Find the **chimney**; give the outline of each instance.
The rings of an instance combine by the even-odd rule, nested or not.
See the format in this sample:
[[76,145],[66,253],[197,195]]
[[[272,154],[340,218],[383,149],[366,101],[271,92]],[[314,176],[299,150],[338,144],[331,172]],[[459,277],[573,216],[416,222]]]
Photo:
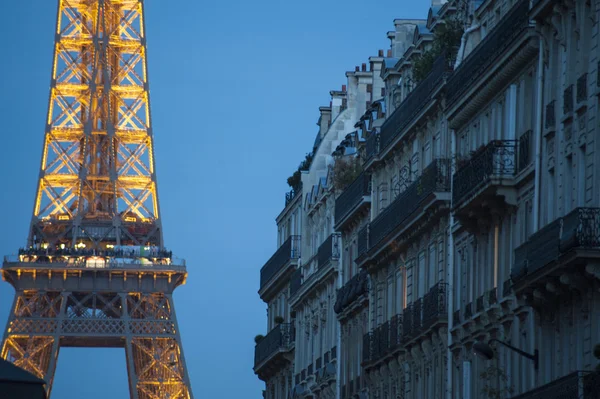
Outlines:
[[366,72],[367,68],[366,70],[366,63],[362,63],[362,71],[365,72]]
[[384,52],[383,51],[381,48],[379,51],[378,49],[378,57],[383,57]]
[[347,87],[344,83],[344,85],[342,85],[342,90],[340,91],[345,92],[347,91]]
[[331,106],[329,107],[319,107],[320,114],[319,123],[319,128],[320,136],[322,137],[325,135],[329,128],[331,121]]
[[392,58],[392,51],[393,50],[389,49],[387,51],[387,56],[388,58]]
[[359,66],[355,66],[355,72],[359,72],[360,71],[360,67]]

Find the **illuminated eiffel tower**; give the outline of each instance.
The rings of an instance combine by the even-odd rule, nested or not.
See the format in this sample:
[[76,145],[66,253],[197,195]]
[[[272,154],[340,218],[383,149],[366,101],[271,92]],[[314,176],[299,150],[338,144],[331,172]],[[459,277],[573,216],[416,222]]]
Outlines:
[[59,0],[50,95],[40,172],[27,246],[12,257],[6,257],[2,269],[3,279],[14,286],[16,294],[2,344],[2,357],[45,380],[50,394],[60,347],[124,347],[126,355],[131,399],[192,398],[172,296],[174,289],[185,282],[187,274],[184,262],[175,260],[163,245],[155,169],[147,69],[143,0]]

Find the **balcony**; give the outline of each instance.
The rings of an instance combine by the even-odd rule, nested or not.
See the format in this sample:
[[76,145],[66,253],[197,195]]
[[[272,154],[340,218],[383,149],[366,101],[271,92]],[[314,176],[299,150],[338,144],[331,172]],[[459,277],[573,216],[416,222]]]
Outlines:
[[288,353],[294,348],[295,332],[295,328],[293,324],[287,323],[277,325],[260,341],[256,344],[255,348],[254,371],[260,378],[264,380],[277,371],[287,363],[293,361],[293,356]]
[[357,244],[357,257],[355,258],[359,258],[365,254],[366,254],[369,248],[368,246],[369,226],[368,224],[360,229],[358,233]]
[[444,283],[436,283],[424,297],[423,301],[422,322],[422,329],[428,329],[432,328],[439,323],[447,324],[447,310],[448,304],[447,300],[448,296],[448,284]]
[[515,202],[514,177],[517,170],[517,142],[510,140],[495,140],[474,152],[470,159],[458,162],[458,168],[453,177],[453,185],[452,204],[455,215],[465,227],[470,228],[492,223],[490,218],[493,213],[502,211],[507,205]]
[[[529,27],[529,20],[528,16],[529,6],[529,1],[520,1],[502,18],[490,33],[486,35],[470,54],[462,62],[450,78],[446,86],[446,101],[447,109],[456,109],[456,112],[466,111],[470,113],[480,108],[487,98],[496,94],[499,87],[503,85],[507,78],[506,73],[516,69],[530,61],[530,56],[535,49],[529,49],[524,53],[519,53],[517,44],[521,44]],[[475,96],[482,100],[469,105],[469,110],[461,110],[460,104]],[[511,52],[512,59],[508,59],[508,51],[512,48],[516,49]],[[494,74],[494,70],[504,69],[503,73]],[[510,68],[505,67],[511,62]]]
[[551,283],[557,280],[564,284],[575,283],[582,280],[576,276],[585,276],[587,272],[587,263],[591,260],[600,259],[600,208],[577,208],[565,216],[557,219],[535,233],[523,244],[514,250],[514,262],[511,275],[515,291],[518,293],[531,290],[537,287],[541,293],[546,293],[546,283]]
[[289,276],[294,269],[300,256],[300,236],[290,236],[275,253],[265,264],[262,268],[260,274],[260,288],[259,293],[262,299],[268,298],[267,292],[272,288],[277,289],[283,283],[277,284],[285,276]]
[[[425,169],[422,174],[381,213],[369,224],[368,233],[368,251],[372,254],[374,248],[379,247],[403,232],[409,230],[415,219],[410,219],[431,208],[436,202],[449,200],[442,193],[449,192],[450,162],[444,159],[437,159]],[[361,243],[359,234],[359,253],[360,255]]]
[[341,231],[353,220],[353,216],[360,212],[368,209],[370,202],[371,189],[369,176],[361,173],[355,181],[349,185],[335,201],[335,231]]
[[382,324],[370,333],[363,335],[363,354],[362,365],[367,368],[372,367],[384,359],[396,354],[397,351],[402,348],[403,330],[403,320],[402,315],[396,315],[386,322]]
[[336,301],[334,307],[334,311],[338,314],[343,312],[352,305],[353,305],[355,301],[364,296],[368,293],[368,274],[366,270],[362,270],[350,279],[337,293]]
[[367,138],[365,146],[365,163],[367,163],[379,154],[380,148],[380,133],[373,133]]
[[328,265],[334,260],[338,260],[340,256],[341,236],[339,233],[333,233],[322,243],[318,249],[317,253],[318,269],[320,270],[324,268]]
[[298,197],[298,193],[299,195],[302,191],[302,190],[301,186],[298,190],[294,190],[294,189],[291,190],[285,194],[285,207],[286,207],[291,203],[292,203],[294,199]]
[[409,93],[399,106],[386,120],[382,126],[379,142],[379,152],[383,153],[387,148],[392,146],[403,137],[411,123],[416,120],[418,116],[426,110],[428,105],[434,97],[436,91],[440,90],[446,74],[450,69],[445,52],[435,60],[431,71],[426,78],[417,85],[413,91]]
[[525,393],[512,397],[512,399],[598,399],[600,390],[600,374],[593,372],[577,371],[550,382]]

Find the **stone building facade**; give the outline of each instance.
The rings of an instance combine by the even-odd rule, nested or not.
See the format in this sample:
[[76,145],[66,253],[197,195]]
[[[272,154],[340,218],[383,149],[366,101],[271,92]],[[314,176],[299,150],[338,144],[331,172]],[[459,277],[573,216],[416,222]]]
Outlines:
[[[595,398],[600,396],[600,378],[593,372],[599,361],[593,349],[600,341],[600,202],[598,97],[600,93],[598,35],[599,2],[595,0],[505,0],[453,1],[432,5],[425,20],[394,20],[394,30],[388,33],[391,48],[346,75],[349,83],[340,91],[331,91],[332,105],[322,108],[311,168],[302,174],[302,192],[288,202],[278,221],[281,245],[297,231],[301,254],[280,265],[281,284],[261,288],[260,294],[269,307],[268,331],[276,327],[274,315],[284,314],[282,326],[289,320],[294,341],[278,346],[271,367],[255,363],[255,370],[267,384],[267,398],[388,398]],[[352,181],[339,182],[340,169],[355,167]],[[299,212],[292,228],[286,224],[292,212]]]

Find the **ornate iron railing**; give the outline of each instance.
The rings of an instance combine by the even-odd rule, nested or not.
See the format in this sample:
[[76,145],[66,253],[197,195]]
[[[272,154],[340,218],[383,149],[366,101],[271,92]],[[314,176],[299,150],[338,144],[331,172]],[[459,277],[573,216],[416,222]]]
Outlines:
[[266,263],[261,269],[260,276],[260,285],[261,289],[292,259],[298,259],[300,256],[300,236],[290,236]]
[[577,208],[563,218],[563,228],[560,243],[560,252],[566,252],[574,247],[592,248],[596,248],[600,247],[600,208]]
[[557,260],[559,256],[575,248],[593,248],[600,249],[600,208],[577,208],[565,216],[558,218],[532,235],[525,243],[515,249],[514,254],[514,262],[511,275],[513,281],[517,281],[532,273]]
[[357,258],[364,254],[368,251],[369,247],[369,224],[367,224],[359,230],[357,241]]
[[524,393],[513,397],[512,399],[595,399],[599,398],[600,386],[600,374],[597,372],[583,371],[577,371],[562,377]]
[[354,210],[358,207],[363,200],[371,194],[370,178],[362,172],[353,183],[351,183],[335,201],[335,224],[336,226],[343,220],[350,216]]
[[291,190],[285,194],[285,207],[287,207],[298,195],[298,194],[302,192],[302,190],[301,186],[297,189],[299,190],[295,190],[293,189]]
[[333,233],[323,242],[318,249],[317,253],[318,267],[320,269],[326,266],[330,261],[339,259],[340,255],[341,237],[340,233]]
[[431,100],[434,92],[442,83],[444,78],[445,73],[449,71],[449,64],[446,58],[445,52],[435,60],[431,71],[425,79],[418,84],[412,92],[411,91],[399,106],[384,123],[381,128],[380,149],[383,150],[393,142],[405,129]]
[[429,328],[442,319],[447,319],[448,291],[448,284],[444,283],[436,283],[423,298],[422,325],[424,329]]
[[530,165],[532,161],[532,153],[533,145],[532,141],[533,137],[532,130],[528,130],[519,138],[518,147],[518,172],[522,171]]
[[342,288],[338,290],[336,301],[334,305],[334,311],[339,314],[348,306],[352,304],[356,300],[368,292],[368,275],[367,271],[363,269],[349,280]]
[[573,85],[570,85],[564,90],[563,95],[563,114],[568,114],[572,112],[573,112],[573,106],[574,108],[573,99]]
[[300,288],[302,284],[302,268],[301,270],[300,268],[295,270],[291,277],[290,282],[290,296],[293,296]]
[[503,282],[503,293],[502,291],[503,297],[506,297],[510,295],[512,291],[512,280],[509,278]]
[[587,73],[584,73],[579,77],[577,81],[576,94],[576,99],[577,103],[580,103],[587,100]]
[[453,106],[460,98],[464,97],[467,90],[473,87],[476,81],[482,77],[498,59],[521,35],[529,26],[529,20],[528,16],[529,6],[529,1],[520,0],[502,19],[491,32],[487,35],[483,39],[459,66],[452,76],[450,77],[446,86],[447,98],[446,96],[447,107]]
[[423,173],[380,214],[369,224],[369,238],[368,243],[369,249],[380,243],[383,239],[400,226],[421,206],[422,202],[432,194],[436,192],[447,192],[450,188],[450,164],[449,160],[443,159],[437,159],[424,169]]
[[545,122],[545,128],[548,129],[553,128],[556,126],[555,105],[555,100],[552,101],[546,105]]
[[289,323],[282,323],[273,328],[265,337],[256,344],[255,349],[255,359],[254,363],[255,367],[280,350],[283,351],[291,349],[295,339],[295,328],[293,324]]
[[413,320],[414,313],[413,310],[413,303],[411,303],[403,310],[402,331],[402,339],[404,342],[410,340],[413,336],[413,327],[414,329]]
[[514,175],[516,168],[515,150],[516,144],[514,140],[494,140],[479,150],[464,164],[459,166],[457,171],[453,177],[453,206],[455,207],[463,201],[464,199],[484,186],[494,177],[510,177]]

